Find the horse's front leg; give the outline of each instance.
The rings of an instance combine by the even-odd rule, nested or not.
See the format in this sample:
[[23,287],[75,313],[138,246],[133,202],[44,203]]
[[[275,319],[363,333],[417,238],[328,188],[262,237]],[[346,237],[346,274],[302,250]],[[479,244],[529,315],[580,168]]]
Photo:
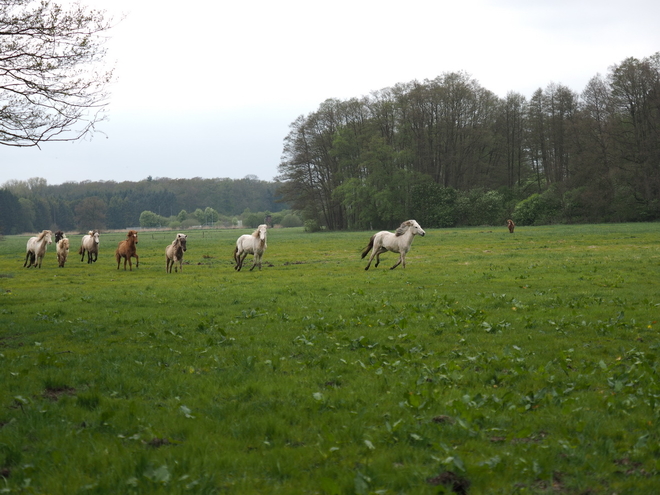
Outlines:
[[139,257],[136,252],[136,254],[134,254],[134,256],[136,260],[136,268],[140,267],[139,266]]
[[240,271],[242,268],[245,260],[248,254],[247,251],[243,253],[242,256],[239,256],[240,260],[240,264],[238,270]]
[[390,268],[392,270],[396,268],[398,266],[403,263],[403,268],[405,268],[405,254],[403,253],[401,253],[399,259],[397,263]]
[[256,252],[254,255],[253,264],[249,271],[251,271],[257,266],[259,266],[259,270],[261,270],[261,263],[260,259],[261,257]]

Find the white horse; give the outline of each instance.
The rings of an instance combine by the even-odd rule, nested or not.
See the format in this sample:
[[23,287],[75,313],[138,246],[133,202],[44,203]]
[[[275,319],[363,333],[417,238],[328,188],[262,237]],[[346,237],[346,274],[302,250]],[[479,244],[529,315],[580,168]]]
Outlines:
[[63,233],[61,237],[56,243],[56,250],[59,267],[64,267],[65,262],[67,261],[70,245],[69,239]]
[[250,271],[257,265],[261,271],[261,262],[262,256],[267,246],[267,224],[262,224],[251,234],[242,235],[237,240],[234,252],[234,259],[236,263],[235,270],[240,271],[243,265],[243,262],[247,254],[254,254],[254,261]]
[[52,242],[52,232],[49,230],[43,230],[38,236],[32,237],[27,241],[26,252],[26,258],[24,263],[24,267],[36,267],[41,268],[43,258],[46,252],[47,248]]
[[409,220],[402,223],[395,233],[384,231],[378,232],[372,236],[367,246],[362,253],[362,259],[373,249],[371,256],[365,270],[368,270],[375,256],[376,259],[375,267],[379,266],[379,259],[380,255],[388,251],[399,253],[399,260],[391,269],[396,268],[401,263],[405,269],[406,264],[405,259],[406,253],[409,251],[415,235],[425,236],[425,232],[415,220]]
[[97,261],[98,256],[99,240],[99,233],[97,230],[93,230],[83,237],[81,241],[81,246],[78,253],[81,255],[81,262],[84,261],[85,253],[87,251],[88,263],[89,264]]
[[171,244],[166,247],[166,272],[170,274],[173,265],[176,273],[177,271],[175,264],[178,260],[180,270],[182,271],[182,264],[183,256],[187,248],[186,246],[187,240],[187,235],[179,233]]

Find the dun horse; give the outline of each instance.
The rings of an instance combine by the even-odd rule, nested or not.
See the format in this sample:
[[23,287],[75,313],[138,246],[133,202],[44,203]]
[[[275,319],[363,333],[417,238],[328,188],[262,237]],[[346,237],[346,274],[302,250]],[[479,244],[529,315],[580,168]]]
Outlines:
[[136,269],[139,265],[139,258],[136,251],[136,245],[138,242],[138,232],[134,230],[130,230],[127,234],[127,239],[119,243],[115,255],[118,264],[117,269],[119,270],[121,259],[124,258],[124,268],[126,271],[126,266],[127,260],[131,272],[132,270],[131,256],[136,258]]
[[395,233],[384,231],[378,232],[371,237],[369,243],[363,251],[361,257],[364,258],[373,249],[371,256],[365,270],[368,270],[375,256],[376,262],[375,267],[379,266],[379,255],[389,251],[399,253],[399,260],[391,269],[396,268],[401,263],[405,269],[405,257],[411,246],[415,235],[425,236],[425,232],[415,220],[409,220],[402,223]]
[[187,235],[179,233],[171,244],[166,247],[166,272],[170,274],[173,265],[176,273],[178,268],[174,265],[178,261],[180,270],[182,271],[182,264],[183,256],[186,250]]
[[64,267],[65,262],[67,261],[70,245],[69,239],[62,233],[60,239],[56,243],[56,250],[59,267]]
[[88,264],[90,264],[97,261],[98,256],[99,242],[99,233],[97,230],[93,230],[83,237],[81,241],[81,245],[78,254],[82,255],[81,256],[81,262],[83,261],[85,256],[85,252],[87,252]]
[[510,233],[514,233],[515,225],[515,223],[510,219],[508,220],[507,221],[507,225]]
[[43,230],[38,236],[32,237],[27,241],[26,252],[26,256],[24,266],[29,268],[33,266],[36,267],[41,268],[42,262],[48,246],[52,243],[52,232],[49,230]]
[[267,224],[261,224],[252,234],[248,234],[240,236],[237,241],[233,256],[236,263],[235,270],[240,271],[243,266],[244,259],[246,258],[247,254],[254,254],[254,260],[250,272],[257,265],[261,271],[261,264],[262,256],[267,246]]

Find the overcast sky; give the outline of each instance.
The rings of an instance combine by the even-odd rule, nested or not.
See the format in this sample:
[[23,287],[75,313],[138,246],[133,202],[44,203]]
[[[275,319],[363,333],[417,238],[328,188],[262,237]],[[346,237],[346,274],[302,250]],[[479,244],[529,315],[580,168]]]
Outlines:
[[447,72],[465,71],[482,86],[503,97],[511,90],[530,97],[535,90],[556,82],[581,93],[590,78],[629,57],[645,58],[660,50],[659,0],[464,0],[460,2],[441,0],[336,0],[328,3],[305,0],[254,0],[250,2],[216,2],[209,0],[81,0],[83,4],[106,11],[115,18],[127,15],[110,34],[108,61],[116,66],[116,77],[107,114],[109,118],[91,140],[43,145],[41,149],[0,147],[0,185],[11,179],[45,178],[49,184],[86,181],[139,181],[149,176],[177,178],[241,178],[252,174],[265,181],[275,178],[289,124],[300,115],[312,113],[328,98],[346,99],[414,80],[432,79]]

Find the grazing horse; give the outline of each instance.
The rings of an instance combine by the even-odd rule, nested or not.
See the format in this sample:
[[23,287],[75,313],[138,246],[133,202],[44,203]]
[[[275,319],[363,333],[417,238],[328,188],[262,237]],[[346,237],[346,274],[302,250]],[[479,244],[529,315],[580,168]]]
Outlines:
[[121,259],[124,258],[124,268],[126,271],[126,266],[127,260],[129,265],[130,271],[132,271],[131,257],[135,257],[136,261],[136,269],[139,265],[139,258],[136,251],[136,245],[138,242],[138,232],[134,230],[130,230],[127,234],[127,239],[119,243],[115,255],[118,264],[117,269],[119,270]]
[[510,219],[508,220],[507,221],[507,225],[510,233],[514,233],[515,225],[515,223]]
[[187,235],[179,233],[171,244],[166,247],[166,272],[170,274],[173,265],[176,273],[177,271],[175,264],[178,260],[180,270],[182,271],[182,264],[183,256],[187,248],[186,246],[187,240]]
[[[47,248],[52,242],[52,232],[49,230],[44,230],[37,237],[32,237],[27,241],[26,252],[26,258],[24,263],[24,267],[36,267],[41,268],[43,258],[46,252]],[[27,263],[29,258],[29,264]]]
[[[70,245],[69,239],[64,234],[60,232],[62,237],[56,242],[56,250],[59,267],[64,267],[65,262],[67,261]],[[56,240],[57,238],[57,233],[56,234]]]
[[375,256],[376,261],[375,268],[380,264],[379,255],[389,251],[399,253],[399,260],[391,269],[395,268],[401,263],[405,269],[406,264],[405,257],[411,246],[415,235],[425,236],[425,232],[415,220],[409,220],[402,223],[394,234],[387,231],[382,231],[375,234],[371,237],[369,243],[363,251],[361,257],[364,258],[373,249],[371,256],[365,270],[368,270]]
[[90,264],[97,261],[98,256],[99,240],[99,233],[97,230],[93,230],[83,237],[81,241],[81,246],[78,253],[81,255],[81,262],[84,260],[85,252],[87,252],[88,264]]
[[237,240],[233,256],[236,263],[235,270],[240,271],[243,266],[244,259],[246,258],[247,254],[254,254],[254,261],[250,271],[252,271],[256,265],[261,271],[261,264],[262,256],[267,246],[267,224],[262,224],[251,234],[242,235]]

